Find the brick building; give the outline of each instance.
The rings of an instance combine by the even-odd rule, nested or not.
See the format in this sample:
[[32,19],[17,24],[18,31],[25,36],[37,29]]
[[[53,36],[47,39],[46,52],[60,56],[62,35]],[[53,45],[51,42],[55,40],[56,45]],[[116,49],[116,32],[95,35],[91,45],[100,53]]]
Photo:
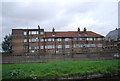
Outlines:
[[120,51],[120,28],[116,28],[116,29],[109,32],[105,37],[105,49],[113,51]]
[[104,36],[101,35],[91,31],[87,31],[85,27],[83,31],[82,30],[81,32],[79,27],[77,31],[76,31],[56,32],[54,28],[53,28],[51,32],[47,32],[43,30],[45,29],[40,29],[39,25],[38,28],[39,29],[12,29],[12,46],[13,54],[46,54],[57,54],[74,53],[72,52],[76,53],[87,52],[91,51],[102,50],[103,44]]

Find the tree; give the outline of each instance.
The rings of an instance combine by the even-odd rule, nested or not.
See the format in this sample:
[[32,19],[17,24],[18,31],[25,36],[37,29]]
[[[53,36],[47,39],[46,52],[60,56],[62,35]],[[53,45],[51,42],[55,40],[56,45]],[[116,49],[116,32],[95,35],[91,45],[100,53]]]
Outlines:
[[4,37],[4,39],[2,43],[2,47],[3,51],[8,53],[12,53],[12,42],[11,38],[12,38],[11,34],[7,35]]

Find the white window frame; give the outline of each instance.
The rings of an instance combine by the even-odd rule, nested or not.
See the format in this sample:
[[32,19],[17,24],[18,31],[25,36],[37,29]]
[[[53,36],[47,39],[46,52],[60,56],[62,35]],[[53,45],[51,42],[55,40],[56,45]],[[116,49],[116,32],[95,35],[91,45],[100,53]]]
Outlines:
[[36,50],[31,50],[32,53],[36,52],[34,51]]
[[57,48],[62,48],[62,45],[58,45]]
[[102,40],[102,38],[97,38],[97,40]]
[[87,44],[87,47],[90,47],[90,44]]
[[80,36],[78,39],[79,40],[81,40],[79,41],[83,40]]
[[27,33],[28,32],[24,31],[24,35],[27,35]]
[[78,44],[74,44],[74,48],[79,48],[81,46]]
[[45,33],[42,31],[41,30],[40,35],[43,35]]
[[58,38],[57,41],[59,41],[59,42],[63,40],[60,38]]
[[31,41],[32,42],[37,42],[37,39],[36,38],[32,38]]
[[23,49],[26,50],[28,49],[28,46],[24,46]]
[[70,45],[65,45],[65,48],[70,48]]
[[38,34],[38,31],[29,31],[29,36],[30,34],[33,35]]
[[40,39],[41,42],[44,42],[44,39]]
[[83,42],[84,41],[88,39],[85,37],[82,38]]
[[44,46],[40,46],[40,49],[44,49]]
[[54,48],[53,45],[48,45],[47,48],[49,49],[53,49]]
[[24,39],[24,42],[27,42],[27,39]]
[[68,38],[65,38],[65,41],[70,41],[72,39]]
[[94,39],[90,37],[91,38],[88,38],[86,39],[92,41]]
[[45,46],[45,50],[46,49],[49,47]]
[[96,47],[96,44],[90,44],[90,47]]
[[50,42],[54,41],[54,38],[49,38],[47,39],[49,43]]

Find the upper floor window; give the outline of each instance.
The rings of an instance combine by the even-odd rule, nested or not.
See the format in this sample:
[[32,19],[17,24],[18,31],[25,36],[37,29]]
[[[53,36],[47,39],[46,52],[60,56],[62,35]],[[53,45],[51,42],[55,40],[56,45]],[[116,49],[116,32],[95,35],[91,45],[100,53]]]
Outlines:
[[86,40],[85,36],[84,38],[83,36],[82,40]]
[[38,34],[38,31],[29,31],[29,34],[35,35],[33,34]]
[[53,49],[54,47],[54,45],[48,45],[47,48],[49,49]]
[[102,40],[102,38],[98,38],[98,40]]
[[60,38],[58,38],[57,41],[62,41],[62,39]]
[[70,41],[70,38],[65,38],[65,41]]
[[27,42],[27,39],[24,39],[24,42]]
[[54,41],[54,38],[48,38],[49,43],[50,42]]
[[27,32],[26,31],[22,34],[27,35]]
[[33,39],[29,39],[29,42],[38,42],[38,38],[31,38]]
[[74,41],[78,41],[78,38],[74,38],[73,37]]
[[30,46],[29,49],[38,49],[40,47],[36,46]]
[[44,33],[45,32],[40,32],[40,35],[43,35]]
[[93,38],[87,38],[87,40],[93,40]]

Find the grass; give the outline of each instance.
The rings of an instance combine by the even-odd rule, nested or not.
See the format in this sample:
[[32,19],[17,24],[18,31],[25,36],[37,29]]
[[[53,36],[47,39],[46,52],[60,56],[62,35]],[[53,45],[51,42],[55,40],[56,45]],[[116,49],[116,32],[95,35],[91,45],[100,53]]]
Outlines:
[[2,68],[3,72],[2,77],[4,79],[37,79],[48,78],[46,79],[51,78],[63,77],[78,76],[82,76],[92,74],[111,74],[119,71],[120,73],[120,68],[118,68],[118,62],[120,62],[120,60],[103,60],[101,61],[70,61],[56,62],[40,63],[33,63],[17,64],[3,64]]

